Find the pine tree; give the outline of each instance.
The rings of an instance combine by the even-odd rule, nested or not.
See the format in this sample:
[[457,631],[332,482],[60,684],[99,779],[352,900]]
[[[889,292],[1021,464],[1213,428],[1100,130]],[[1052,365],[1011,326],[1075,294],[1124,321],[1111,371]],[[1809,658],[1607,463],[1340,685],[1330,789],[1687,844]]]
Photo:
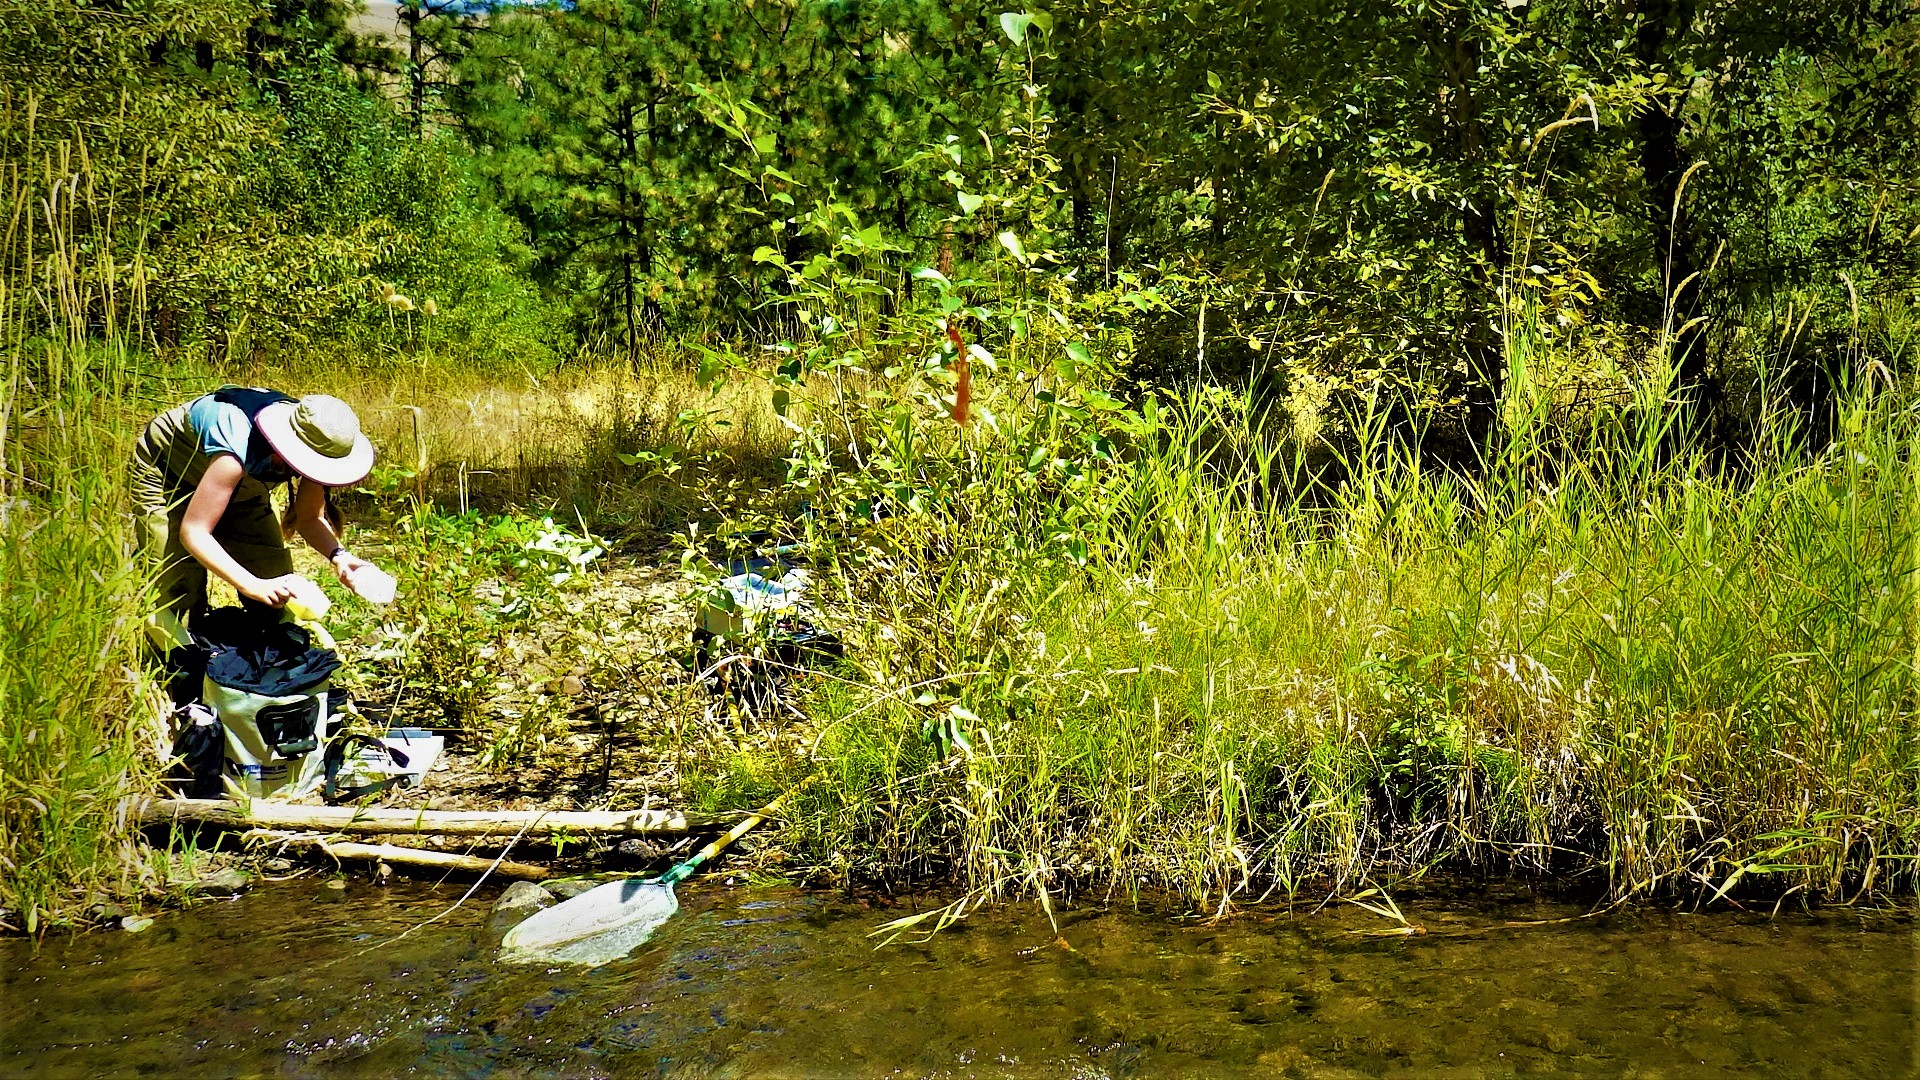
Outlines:
[[863,215],[932,244],[952,194],[934,170],[900,168],[922,148],[950,137],[979,138],[968,103],[981,95],[978,52],[988,21],[979,9],[960,19],[936,2],[848,3],[810,0],[789,4],[739,3],[732,0],[582,0],[574,9],[506,12],[460,40],[450,101],[500,200],[530,228],[550,285],[579,299],[583,327],[635,351],[667,325],[730,325],[748,319],[775,281],[754,268],[750,254],[761,244],[797,244],[779,222],[804,202],[831,196]]

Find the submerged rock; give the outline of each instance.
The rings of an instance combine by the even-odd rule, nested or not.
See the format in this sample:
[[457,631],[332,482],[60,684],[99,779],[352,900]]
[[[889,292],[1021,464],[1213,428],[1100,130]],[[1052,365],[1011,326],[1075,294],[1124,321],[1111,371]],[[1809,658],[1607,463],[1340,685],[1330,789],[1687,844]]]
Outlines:
[[494,905],[492,911],[492,921],[497,923],[516,922],[540,910],[552,905],[555,901],[554,895],[537,883],[519,880],[508,887]]
[[194,884],[197,891],[210,895],[234,895],[246,889],[252,883],[252,876],[244,870],[228,867],[198,879]]
[[576,878],[548,880],[544,885],[546,891],[561,899],[570,899],[598,886],[602,882]]
[[252,885],[253,875],[237,867],[225,864],[225,860],[215,854],[206,852],[185,851],[175,854],[169,861],[167,868],[167,884],[174,889],[197,894],[219,896],[234,895]]

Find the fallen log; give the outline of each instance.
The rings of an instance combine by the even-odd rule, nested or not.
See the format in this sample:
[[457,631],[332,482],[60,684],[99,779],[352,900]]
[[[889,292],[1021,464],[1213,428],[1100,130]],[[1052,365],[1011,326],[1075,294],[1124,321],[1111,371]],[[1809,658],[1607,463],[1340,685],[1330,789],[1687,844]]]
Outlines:
[[554,874],[547,867],[530,864],[463,855],[384,844],[312,841],[310,846],[337,860],[377,861],[387,863],[480,873],[489,872],[496,876],[527,880],[543,880]]
[[455,836],[627,836],[683,834],[714,822],[669,810],[597,811],[472,811],[316,806],[254,801],[248,805],[220,799],[152,799],[142,805],[140,819],[146,826],[188,822],[224,828],[277,828],[348,834],[433,834]]

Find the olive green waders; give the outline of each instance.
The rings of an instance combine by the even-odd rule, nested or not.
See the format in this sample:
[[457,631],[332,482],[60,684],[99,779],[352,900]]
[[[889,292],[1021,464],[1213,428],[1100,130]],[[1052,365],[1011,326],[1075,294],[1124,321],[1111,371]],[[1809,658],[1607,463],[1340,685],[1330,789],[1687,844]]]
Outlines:
[[[200,438],[188,420],[189,403],[177,406],[151,421],[137,440],[129,473],[140,549],[144,557],[158,562],[157,595],[160,610],[183,620],[191,618],[207,608],[208,570],[188,553],[180,541],[180,528],[188,503],[212,459],[200,450]],[[244,475],[211,535],[239,564],[261,579],[292,573],[293,562],[270,498],[270,486],[253,476]]]

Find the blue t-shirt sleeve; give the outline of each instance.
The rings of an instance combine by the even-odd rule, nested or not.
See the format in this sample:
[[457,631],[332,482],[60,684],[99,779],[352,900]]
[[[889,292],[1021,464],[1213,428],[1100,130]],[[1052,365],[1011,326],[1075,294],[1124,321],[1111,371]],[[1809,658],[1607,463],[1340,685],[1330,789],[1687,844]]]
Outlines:
[[211,394],[195,400],[188,408],[188,421],[200,438],[200,450],[210,456],[224,453],[233,455],[244,463],[253,427],[243,410],[234,405],[217,401]]

